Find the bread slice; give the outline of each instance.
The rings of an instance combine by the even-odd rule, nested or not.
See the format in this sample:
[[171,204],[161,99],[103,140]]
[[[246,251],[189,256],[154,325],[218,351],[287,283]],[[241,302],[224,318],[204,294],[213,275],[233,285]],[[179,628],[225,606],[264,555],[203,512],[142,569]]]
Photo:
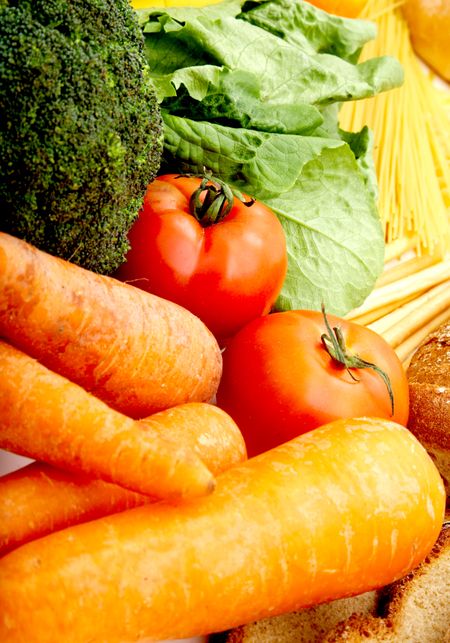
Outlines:
[[375,614],[377,610],[378,598],[378,593],[374,591],[356,596],[337,600],[288,614],[264,619],[250,624],[239,627],[229,633],[226,639],[226,643],[320,643],[326,633],[338,623],[356,613],[363,615]]
[[352,643],[377,643],[381,642],[398,643],[441,643],[450,642],[450,521],[445,525],[432,551],[419,567],[402,579],[383,589],[379,601],[380,617],[368,616],[353,616],[334,627],[323,639],[323,643],[347,642]]

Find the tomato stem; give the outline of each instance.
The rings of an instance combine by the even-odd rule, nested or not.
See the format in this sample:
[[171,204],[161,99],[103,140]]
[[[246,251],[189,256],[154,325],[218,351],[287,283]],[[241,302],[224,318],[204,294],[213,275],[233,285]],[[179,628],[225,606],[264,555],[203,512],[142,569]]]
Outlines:
[[200,185],[192,194],[190,200],[190,209],[193,216],[205,227],[215,224],[227,216],[233,206],[234,198],[237,197],[245,206],[249,207],[254,203],[253,199],[246,201],[240,192],[233,188],[223,181],[214,177],[214,179],[210,173],[201,175],[197,175],[189,174],[184,176],[194,176],[202,179]]
[[394,398],[391,383],[388,374],[375,364],[363,359],[356,354],[352,354],[348,352],[345,344],[345,340],[342,331],[340,327],[334,327],[332,330],[326,315],[324,305],[322,305],[322,312],[327,330],[329,334],[322,334],[321,337],[322,342],[329,355],[340,364],[343,365],[353,380],[358,381],[358,378],[354,375],[350,369],[355,368],[361,369],[364,368],[370,368],[380,375],[387,387],[391,404],[391,415],[394,415]]

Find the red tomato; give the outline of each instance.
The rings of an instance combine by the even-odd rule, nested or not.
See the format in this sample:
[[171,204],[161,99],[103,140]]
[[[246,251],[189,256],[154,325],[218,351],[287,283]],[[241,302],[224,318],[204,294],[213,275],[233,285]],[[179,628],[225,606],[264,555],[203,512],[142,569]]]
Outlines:
[[257,200],[248,207],[236,197],[229,212],[215,224],[193,216],[190,203],[191,197],[201,184],[200,178],[163,175],[149,185],[139,217],[129,233],[131,248],[116,277],[185,307],[201,318],[220,341],[234,334],[249,321],[269,312],[282,286],[287,268],[286,240],[282,226],[273,212]]
[[390,419],[403,425],[407,424],[409,401],[407,377],[397,355],[382,337],[367,328],[330,315],[328,319],[330,326],[340,327],[346,346],[346,351],[375,364],[388,376],[393,394],[394,408],[393,412],[387,385],[380,374],[371,368],[346,368],[329,354],[321,339],[322,334],[328,334],[331,328],[326,326],[323,314],[315,311],[287,311],[273,314],[253,321],[232,338],[224,351],[223,373],[217,396],[218,405],[230,414],[243,433],[250,457],[336,419],[371,416]]

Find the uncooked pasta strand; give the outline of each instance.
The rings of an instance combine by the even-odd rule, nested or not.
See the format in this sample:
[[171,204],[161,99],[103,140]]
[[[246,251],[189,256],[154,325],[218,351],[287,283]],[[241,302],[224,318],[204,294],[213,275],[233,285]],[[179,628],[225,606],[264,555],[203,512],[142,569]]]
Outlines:
[[405,69],[405,81],[402,87],[366,100],[350,102],[343,105],[340,118],[341,127],[350,131],[357,131],[367,124],[373,131],[375,140],[374,159],[379,186],[379,210],[388,244],[404,236],[417,238],[416,251],[419,255],[423,253],[445,255],[450,248],[449,208],[450,204],[450,100],[447,94],[434,86],[432,75],[424,69],[413,50],[407,24],[401,12],[401,3],[387,0],[369,0],[361,16],[376,21],[379,36],[364,47],[361,60],[387,54],[397,57]]

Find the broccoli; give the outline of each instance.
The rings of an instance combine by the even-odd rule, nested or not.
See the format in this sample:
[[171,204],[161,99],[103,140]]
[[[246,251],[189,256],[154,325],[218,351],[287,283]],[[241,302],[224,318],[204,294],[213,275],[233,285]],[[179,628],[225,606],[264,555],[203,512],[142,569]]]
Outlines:
[[159,106],[150,79],[143,48],[143,38],[135,13],[127,0],[0,0],[0,230],[17,236],[52,254],[59,256],[99,273],[110,274],[122,263],[128,247],[127,234],[138,213],[147,184],[155,178],[161,160],[163,133]]

